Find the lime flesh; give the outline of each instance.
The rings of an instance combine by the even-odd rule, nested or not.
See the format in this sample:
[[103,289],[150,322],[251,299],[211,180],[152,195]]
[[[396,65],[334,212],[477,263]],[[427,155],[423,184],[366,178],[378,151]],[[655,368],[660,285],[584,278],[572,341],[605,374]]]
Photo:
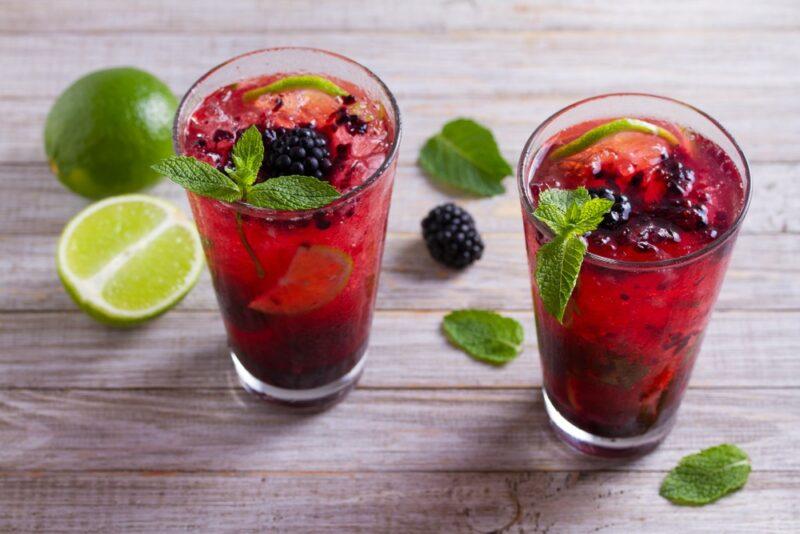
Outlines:
[[555,160],[568,157],[583,151],[607,137],[623,131],[635,132],[656,135],[675,145],[679,144],[679,140],[669,131],[661,127],[642,120],[630,118],[621,118],[595,127],[572,141],[552,151],[548,158]]
[[101,322],[122,326],[135,324],[158,315],[174,306],[196,283],[203,264],[202,248],[196,229],[177,207],[166,201],[143,195],[124,195],[107,199],[91,205],[74,217],[66,226],[59,241],[57,260],[58,271],[65,288],[80,308]]

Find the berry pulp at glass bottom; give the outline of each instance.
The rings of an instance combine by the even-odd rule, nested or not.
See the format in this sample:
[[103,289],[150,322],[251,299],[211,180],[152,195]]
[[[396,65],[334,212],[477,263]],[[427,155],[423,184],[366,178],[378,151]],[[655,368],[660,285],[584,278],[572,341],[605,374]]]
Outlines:
[[[349,372],[363,356],[369,337],[394,172],[394,164],[353,199],[309,214],[278,216],[189,194],[190,203],[203,243],[232,350],[251,375],[270,385],[292,389],[306,389],[326,385]],[[190,117],[182,139],[183,152],[223,169],[231,166],[230,151],[241,133],[254,124],[263,135],[265,156],[258,181],[293,173],[312,175],[328,181],[342,193],[363,183],[382,165],[390,149],[393,132],[382,106],[365,98],[359,88],[338,80],[353,96],[341,98],[310,90],[294,90],[247,101],[242,95],[251,88],[273,82],[279,75],[261,77],[224,87],[209,95]]]
[[[612,211],[588,238],[589,252],[612,259],[641,262],[638,268],[619,269],[586,258],[561,325],[546,312],[533,282],[534,307],[545,389],[557,410],[571,423],[593,434],[606,437],[632,437],[669,422],[678,407],[700,347],[707,322],[721,285],[733,244],[733,239],[693,262],[655,268],[645,265],[649,262],[679,258],[709,245],[732,226],[743,206],[743,181],[732,161],[718,146],[707,139],[667,123],[659,124],[677,134],[682,143],[674,147],[659,137],[638,133],[619,133],[571,157],[558,160],[543,158],[529,182],[534,200],[543,189],[587,187],[592,195],[616,200]],[[525,229],[529,261],[534,266],[539,247],[550,239],[526,216]],[[602,122],[594,121],[570,127],[549,141],[548,148],[566,143]]]

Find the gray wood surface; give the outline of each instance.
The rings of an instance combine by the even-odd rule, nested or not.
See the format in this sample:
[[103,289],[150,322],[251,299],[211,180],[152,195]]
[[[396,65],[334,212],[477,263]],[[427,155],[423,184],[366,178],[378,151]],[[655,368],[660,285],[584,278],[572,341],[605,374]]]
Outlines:
[[[197,0],[189,2],[74,0],[4,0],[0,6],[0,115],[5,120],[0,142],[0,531],[111,531],[506,532],[780,532],[800,530],[800,461],[794,452],[800,445],[800,53],[800,5],[794,0],[599,1],[563,0],[437,1]],[[368,365],[361,384],[346,401],[323,415],[301,416],[263,405],[238,389],[225,349],[223,330],[207,274],[179,308],[139,329],[121,331],[98,325],[75,308],[57,280],[53,253],[61,227],[87,202],[65,191],[49,172],[42,147],[43,122],[54,97],[73,80],[92,69],[130,63],[158,74],[179,94],[212,65],[247,50],[280,45],[316,46],[340,52],[371,66],[397,94],[406,122]],[[452,275],[429,261],[418,236],[418,222],[429,208],[453,195],[430,185],[414,164],[422,142],[451,117],[472,116],[491,126],[506,157],[514,163],[525,139],[538,123],[565,104],[593,94],[621,90],[654,92],[690,101],[717,117],[741,143],[752,165],[755,196],[675,430],[655,453],[630,462],[599,461],[572,454],[551,435],[545,419],[518,200],[511,178],[505,194],[488,200],[460,200],[476,217],[487,244],[487,257],[463,274]],[[745,490],[700,509],[674,507],[657,495],[660,480],[682,455],[725,441],[740,444],[751,456],[755,469]],[[526,329],[525,353],[503,369],[483,366],[450,347],[438,332],[442,314],[459,306],[495,307],[522,321]],[[151,192],[187,207],[180,188],[164,182]]]

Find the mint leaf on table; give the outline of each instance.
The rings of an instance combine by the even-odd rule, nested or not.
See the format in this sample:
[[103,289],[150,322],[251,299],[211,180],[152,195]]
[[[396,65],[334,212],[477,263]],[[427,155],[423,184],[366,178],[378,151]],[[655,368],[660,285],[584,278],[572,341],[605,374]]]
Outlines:
[[262,164],[264,156],[264,146],[261,134],[255,126],[250,126],[242,135],[233,147],[231,160],[234,166],[233,170],[229,172],[229,177],[242,186],[248,186],[253,184],[257,178],[259,170]]
[[461,118],[447,123],[439,133],[427,140],[419,155],[419,165],[433,180],[472,194],[485,197],[502,194],[505,190],[501,183],[503,178],[513,173],[511,166],[503,157],[490,130],[472,120]]
[[462,349],[474,358],[495,365],[502,365],[514,359],[520,353],[524,339],[524,331],[519,322],[511,318],[504,317],[492,311],[471,309],[451,311],[443,320],[443,331],[450,342],[457,347]]
[[561,323],[566,307],[574,289],[587,248],[583,235],[596,229],[605,214],[609,212],[613,205],[611,200],[591,197],[585,188],[581,187],[574,190],[548,189],[540,193],[534,216],[548,226],[554,233],[553,239],[540,247],[537,253],[535,278],[545,309]]
[[246,201],[254,206],[263,207],[279,210],[294,210],[313,209],[325,206],[342,195],[328,183],[314,177],[298,175],[291,175],[273,178],[248,188]]
[[199,195],[230,202],[238,200],[242,197],[241,188],[226,175],[209,164],[188,156],[171,156],[151,166],[154,170],[163,175],[184,188]]
[[699,506],[711,503],[730,493],[746,485],[751,469],[750,461],[746,453],[733,444],[722,444],[682,458],[677,466],[668,473],[660,488],[660,495],[676,504],[683,505]]

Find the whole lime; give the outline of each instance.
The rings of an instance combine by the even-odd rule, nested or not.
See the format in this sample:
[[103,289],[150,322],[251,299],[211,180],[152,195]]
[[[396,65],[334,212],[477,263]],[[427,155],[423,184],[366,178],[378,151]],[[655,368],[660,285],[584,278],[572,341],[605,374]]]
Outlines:
[[53,171],[62,183],[74,192],[92,199],[139,191],[156,183],[162,177],[149,167],[172,153],[172,123],[177,104],[176,98],[166,85],[152,74],[133,68],[122,67],[96,71],[77,80],[59,96],[48,115],[45,128],[45,150]]

